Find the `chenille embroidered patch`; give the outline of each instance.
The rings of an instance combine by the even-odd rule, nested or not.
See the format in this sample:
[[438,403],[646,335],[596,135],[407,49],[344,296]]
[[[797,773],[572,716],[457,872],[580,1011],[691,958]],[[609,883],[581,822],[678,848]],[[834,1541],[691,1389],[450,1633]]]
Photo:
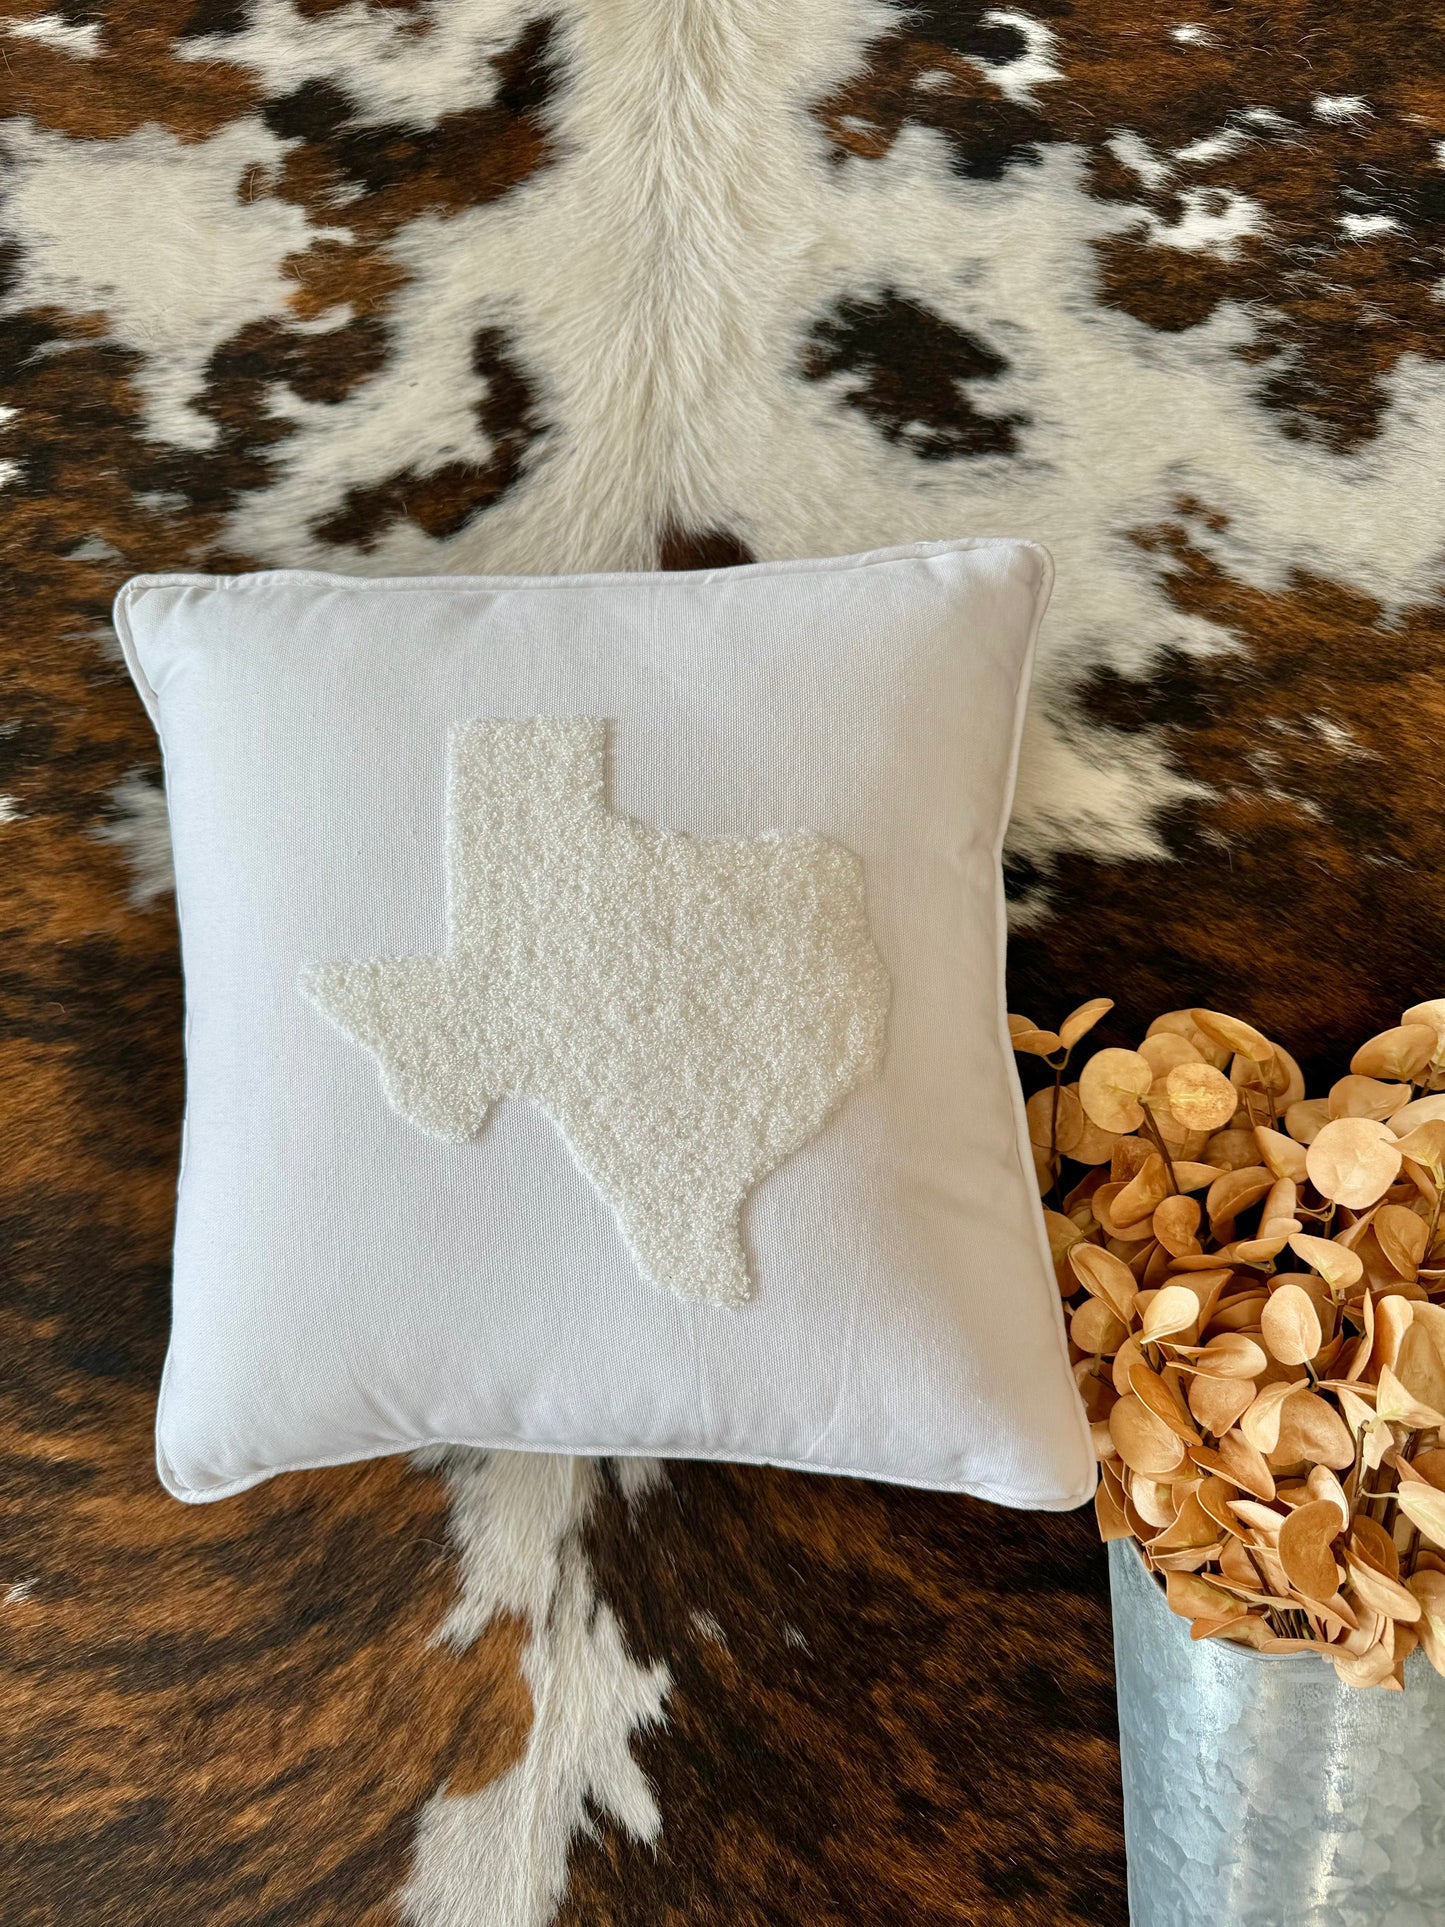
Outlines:
[[448,944],[441,955],[314,964],[303,971],[303,990],[342,1030],[376,1056],[389,1101],[415,1125],[453,1142],[475,1138],[495,1101],[512,1094],[533,1098],[561,1128],[581,1168],[613,1209],[641,1272],[687,1299],[737,1304],[751,1296],[739,1218],[747,1191],[819,1131],[850,1091],[881,1066],[891,987],[867,926],[862,864],[852,852],[815,833],[708,839],[650,827],[612,811],[606,797],[607,724],[598,718],[466,722],[450,735],[447,830]]

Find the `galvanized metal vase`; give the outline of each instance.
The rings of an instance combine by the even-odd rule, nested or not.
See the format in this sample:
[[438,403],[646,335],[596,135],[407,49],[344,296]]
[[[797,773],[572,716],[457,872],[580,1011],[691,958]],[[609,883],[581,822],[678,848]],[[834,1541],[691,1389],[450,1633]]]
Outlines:
[[1218,1641],[1191,1642],[1187,1623],[1171,1613],[1131,1541],[1109,1545],[1121,1744],[1131,1927],[1445,1927],[1445,1682],[1418,1653],[1409,1660],[1404,1694],[1349,1689],[1314,1655],[1265,1656]]

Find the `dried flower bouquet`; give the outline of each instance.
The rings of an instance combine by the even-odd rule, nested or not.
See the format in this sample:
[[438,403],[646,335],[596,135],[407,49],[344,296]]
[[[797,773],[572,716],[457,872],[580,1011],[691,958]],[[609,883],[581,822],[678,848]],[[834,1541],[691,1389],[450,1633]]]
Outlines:
[[1229,1638],[1268,1653],[1317,1651],[1349,1685],[1401,1688],[1404,1662],[1416,1645],[1445,1674],[1445,997],[1406,1010],[1400,1025],[1367,1041],[1326,1096],[1308,1097],[1297,1062],[1248,1023],[1204,1008],[1161,1015],[1136,1049],[1098,1049],[1069,1081],[1073,1050],[1113,1004],[1096,998],[1051,1031],[1010,1016],[1014,1050],[1041,1058],[1055,1075],[1026,1105],[1060,1291],[1068,1303],[1072,1360],[1101,1466],[1095,1509],[1104,1539],[1132,1537],[1195,1638]]

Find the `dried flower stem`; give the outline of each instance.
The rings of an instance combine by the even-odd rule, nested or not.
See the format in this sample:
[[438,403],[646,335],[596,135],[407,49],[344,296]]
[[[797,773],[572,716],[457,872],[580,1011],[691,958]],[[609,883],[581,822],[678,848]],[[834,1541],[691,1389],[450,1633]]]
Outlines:
[[1163,1159],[1170,1187],[1171,1194],[1178,1194],[1180,1187],[1171,1154],[1146,1101],[1142,1105],[1144,1130]]

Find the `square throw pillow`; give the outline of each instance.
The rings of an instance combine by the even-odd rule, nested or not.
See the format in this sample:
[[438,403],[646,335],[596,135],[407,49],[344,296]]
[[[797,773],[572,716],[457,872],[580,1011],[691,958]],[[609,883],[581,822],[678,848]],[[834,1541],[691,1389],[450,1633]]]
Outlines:
[[186,980],[188,1091],[175,1249],[173,1331],[157,1415],[160,1476],[180,1499],[218,1500],[278,1473],[438,1444],[756,1461],[952,1489],[1015,1505],[1069,1508],[1090,1495],[1095,1473],[1044,1233],[1003,1003],[1004,913],[1000,867],[1033,643],[1051,583],[1049,558],[1029,543],[925,543],[858,557],[683,574],[371,580],[305,572],[137,577],[120,592],[115,616],[129,666],[163,742]]

